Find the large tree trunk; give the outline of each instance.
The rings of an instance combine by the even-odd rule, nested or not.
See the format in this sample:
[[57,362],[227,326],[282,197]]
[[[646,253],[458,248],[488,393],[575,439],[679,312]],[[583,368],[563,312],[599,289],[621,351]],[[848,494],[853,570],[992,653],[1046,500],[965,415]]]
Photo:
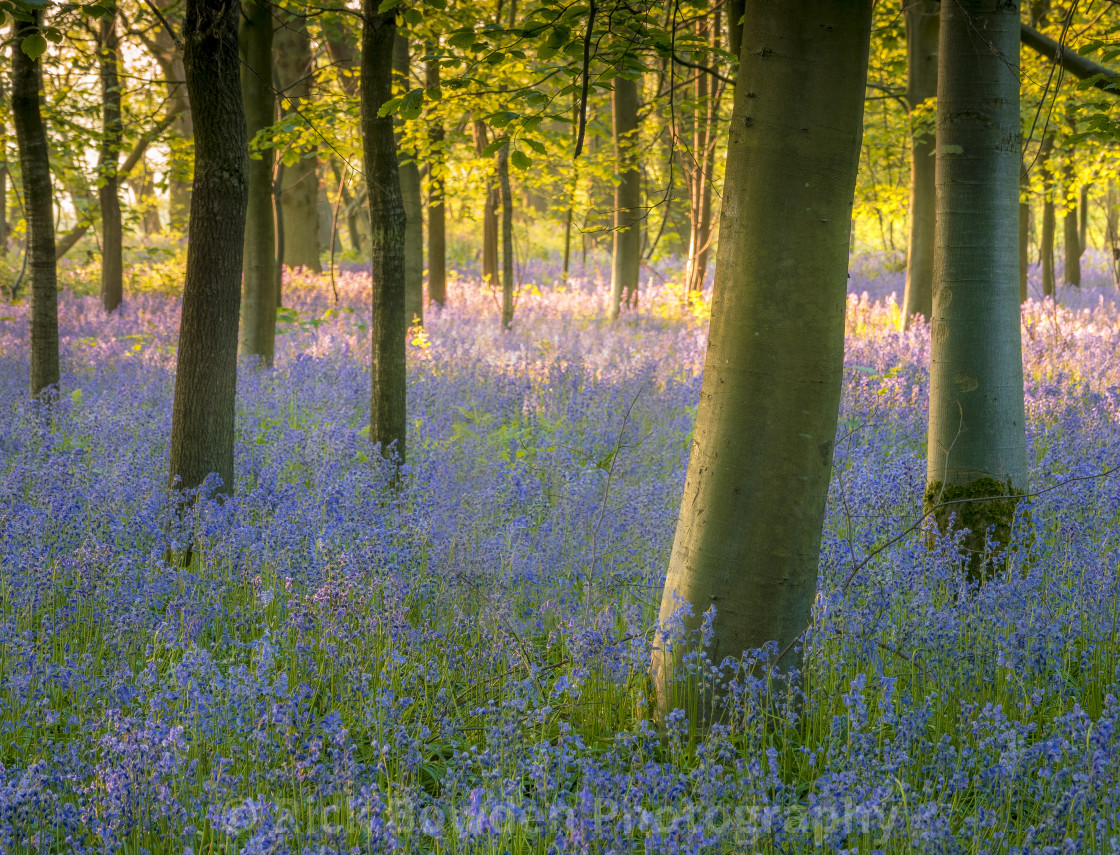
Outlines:
[[914,315],[921,315],[927,320],[932,317],[932,299],[935,240],[935,178],[934,137],[932,122],[921,121],[913,112],[937,93],[938,31],[940,3],[927,0],[904,4],[907,48],[907,102],[910,108],[911,148],[910,228],[902,318],[903,330],[908,327]]
[[119,192],[119,153],[122,139],[121,104],[121,92],[118,73],[119,51],[116,8],[110,8],[100,24],[99,58],[102,99],[102,136],[98,163],[101,185],[98,192],[102,232],[101,300],[105,311],[112,312],[120,305],[123,295],[122,219]]
[[[306,267],[318,274],[322,271],[320,248],[319,182],[317,152],[314,148],[304,153],[297,163],[284,167],[282,178],[282,206],[285,234],[283,263],[291,267]],[[312,51],[305,18],[283,13],[274,37],[275,66],[278,88],[282,95],[281,110],[282,116],[303,108],[299,106],[310,98],[313,81]]]
[[[498,282],[498,227],[497,220],[498,192],[488,172],[486,179],[483,218],[483,242],[481,264],[481,272],[484,285],[489,288]],[[473,125],[473,136],[476,155],[482,158],[483,151],[489,142],[485,122],[475,121]]]
[[46,130],[41,114],[40,97],[43,88],[41,60],[32,60],[20,47],[23,39],[38,32],[42,13],[36,9],[29,12],[30,21],[16,21],[12,51],[12,110],[19,149],[27,230],[27,265],[31,278],[30,393],[37,397],[47,388],[57,386],[60,376],[53,196]]
[[616,166],[618,173],[618,182],[615,187],[610,316],[612,320],[618,318],[623,301],[628,306],[636,304],[639,281],[641,244],[640,220],[641,188],[639,163],[636,150],[638,123],[638,81],[617,76],[613,82],[612,111]]
[[[405,313],[406,323],[423,322],[423,271],[424,265],[423,222],[420,175],[415,152],[403,146],[403,127],[398,127],[398,168],[405,215]],[[394,72],[402,93],[412,88],[409,78],[410,68],[409,47],[407,35],[398,31],[394,47]]]
[[194,115],[194,175],[173,410],[170,461],[170,484],[187,490],[197,487],[213,472],[221,479],[220,493],[234,492],[234,429],[239,309],[248,185],[247,137],[239,77],[238,27],[241,5],[218,0],[187,0],[182,36],[186,80]]
[[[271,367],[274,359],[277,298],[275,221],[273,199],[273,179],[274,151],[268,148],[253,154],[248,163],[248,200],[246,212],[242,296],[241,352],[243,356],[258,358]],[[242,24],[240,32],[241,70],[241,90],[245,113],[247,138],[251,140],[258,131],[274,124],[276,107],[272,78],[273,8],[258,0],[245,0],[242,4]]]
[[1054,249],[1056,226],[1056,220],[1054,204],[1054,182],[1050,164],[1050,157],[1053,146],[1053,134],[1047,134],[1043,139],[1038,157],[1038,167],[1041,180],[1043,195],[1041,227],[1039,242],[1039,253],[1043,296],[1055,296],[1055,272]]
[[378,445],[382,456],[404,462],[406,458],[406,417],[405,216],[398,173],[398,163],[391,116],[378,116],[379,109],[392,98],[392,55],[396,31],[394,11],[378,12],[379,0],[363,0],[364,20],[361,55],[361,124],[366,182],[370,214],[372,276],[372,379],[370,441]]
[[502,211],[502,285],[501,328],[506,331],[512,327],[514,306],[513,206],[511,184],[509,174],[509,148],[508,143],[498,150],[496,157],[496,166]]
[[[710,335],[684,493],[660,613],[662,627],[684,602],[693,609],[684,626],[696,631],[706,610],[715,607],[708,654],[717,663],[773,641],[784,650],[807,628],[815,596],[819,551],[841,392],[848,255],[853,197],[860,149],[872,2],[821,0],[748,0],[739,78],[730,128]],[[664,636],[658,637],[651,664],[661,710],[690,706],[689,688],[672,683],[674,664],[696,647],[696,639],[677,640],[667,656]],[[711,696],[691,697],[700,722],[720,715],[710,709]],[[784,668],[799,666],[799,656],[791,652],[779,664]]]
[[[441,121],[433,115],[429,120],[429,134],[431,157],[427,174],[428,178],[428,286],[429,302],[443,306],[447,303],[446,282],[446,224],[444,198],[444,179],[445,165],[444,146],[445,132]],[[426,88],[431,89],[440,87],[440,68],[438,60],[429,60],[426,65]],[[435,53],[434,48],[429,48],[428,54]]]
[[942,505],[955,500],[1021,494],[1027,487],[1017,248],[1020,146],[1018,62],[1019,26],[1017,7],[998,0],[957,0],[942,5],[938,102],[937,169],[938,208],[926,501],[942,531],[947,531],[952,516],[971,531],[963,544],[970,553],[969,576],[980,579],[987,571],[983,555],[986,528],[995,525],[994,540],[1008,544],[1015,499]]

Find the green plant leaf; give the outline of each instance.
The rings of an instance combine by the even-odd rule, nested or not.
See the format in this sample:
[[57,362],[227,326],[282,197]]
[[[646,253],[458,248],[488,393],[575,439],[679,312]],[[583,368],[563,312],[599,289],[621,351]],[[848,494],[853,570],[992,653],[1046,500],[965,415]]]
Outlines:
[[42,34],[36,33],[24,39],[21,44],[21,48],[24,53],[34,61],[44,54],[47,48],[47,40]]

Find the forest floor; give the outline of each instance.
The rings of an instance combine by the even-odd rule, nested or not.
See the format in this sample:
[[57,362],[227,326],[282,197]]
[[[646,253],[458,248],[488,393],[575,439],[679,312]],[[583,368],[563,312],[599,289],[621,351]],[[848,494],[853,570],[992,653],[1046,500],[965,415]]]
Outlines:
[[[1024,353],[1032,498],[1009,552],[1007,576],[968,592],[955,549],[919,530],[895,539],[918,519],[924,484],[928,327],[897,331],[901,276],[881,259],[853,259],[841,424],[821,555],[819,591],[800,698],[772,697],[766,680],[739,679],[729,720],[701,738],[675,717],[664,740],[650,722],[649,648],[681,491],[707,333],[703,303],[689,310],[654,276],[638,310],[611,327],[595,277],[523,289],[512,332],[500,333],[495,299],[468,278],[451,283],[450,304],[409,335],[409,463],[397,491],[368,448],[368,277],[340,273],[336,303],[328,277],[296,276],[287,283],[274,370],[242,369],[239,378],[235,497],[176,511],[165,488],[179,301],[151,284],[167,272],[134,272],[122,309],[106,318],[96,297],[70,291],[61,295],[62,390],[51,415],[27,399],[27,305],[0,305],[0,852],[485,852],[1120,851],[1120,477],[1099,477],[1117,464],[1120,439],[1120,308],[1101,264],[1083,290],[1024,307]],[[190,568],[168,568],[164,551],[189,541],[195,548]]]

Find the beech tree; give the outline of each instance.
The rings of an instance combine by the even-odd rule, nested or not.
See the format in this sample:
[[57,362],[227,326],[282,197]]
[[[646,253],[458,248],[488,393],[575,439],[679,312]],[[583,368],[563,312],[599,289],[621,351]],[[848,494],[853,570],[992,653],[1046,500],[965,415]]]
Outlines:
[[197,488],[211,472],[220,476],[220,492],[234,492],[234,426],[238,334],[244,235],[248,192],[248,160],[246,126],[240,88],[238,30],[241,5],[220,0],[186,0],[181,38],[186,81],[193,112],[194,164],[187,256],[177,362],[170,455],[170,484],[183,489]]
[[[692,610],[684,627],[695,631],[708,608],[715,607],[709,653],[716,663],[774,641],[784,649],[806,628],[816,590],[818,558],[841,391],[848,250],[853,199],[860,148],[872,0],[795,0],[777,5],[766,0],[748,0],[728,149],[709,343],[685,486],[659,617],[663,627],[684,603]],[[713,697],[687,698],[672,677],[683,654],[696,649],[694,638],[677,639],[670,650],[665,634],[658,634],[651,666],[662,714],[676,707],[688,708],[700,723],[713,717]],[[798,663],[791,654],[780,663],[785,668]]]
[[405,213],[402,201],[392,115],[380,115],[381,107],[392,99],[392,58],[396,35],[395,10],[379,12],[380,0],[363,0],[360,89],[361,95],[361,124],[365,174],[369,204],[372,279],[371,368],[372,389],[371,398],[370,440],[379,446],[382,456],[404,462],[406,458],[405,245]]
[[[1019,68],[1019,23],[1017,7],[999,0],[956,0],[942,5],[938,81],[937,169],[937,251],[935,259],[926,501],[943,531],[953,517],[970,530],[964,545],[971,552],[970,573],[976,577],[986,572],[983,551],[987,527],[995,525],[995,540],[1008,543],[1016,496],[1028,489],[1018,277],[1018,190],[1020,163]],[[947,507],[944,503],[960,499],[980,499]]]
[[121,115],[121,91],[119,77],[119,38],[117,30],[117,9],[111,5],[99,25],[99,59],[102,100],[102,135],[98,165],[101,183],[98,193],[102,230],[101,300],[105,310],[111,312],[121,303],[123,294],[122,218],[119,191],[119,155],[123,134]]
[[[274,358],[277,298],[276,241],[273,199],[273,175],[274,153],[270,145],[255,151],[248,163],[248,196],[245,231],[241,350],[243,355],[259,358],[271,366]],[[242,4],[242,22],[239,35],[241,55],[241,92],[245,111],[247,139],[251,140],[260,131],[272,125],[275,119],[276,102],[272,80],[273,58],[273,16],[271,6],[260,0],[246,0]]]
[[54,203],[46,129],[41,112],[40,99],[43,88],[41,58],[47,44],[41,32],[42,11],[31,9],[26,20],[16,20],[12,60],[11,104],[19,151],[27,229],[27,266],[31,279],[30,389],[33,396],[38,396],[45,390],[58,384],[60,376],[54,219]]
[[612,105],[613,131],[618,178],[615,188],[610,317],[618,318],[622,302],[629,306],[636,303],[639,280],[641,249],[640,215],[641,193],[641,172],[635,149],[638,126],[638,81],[619,76],[613,82]]

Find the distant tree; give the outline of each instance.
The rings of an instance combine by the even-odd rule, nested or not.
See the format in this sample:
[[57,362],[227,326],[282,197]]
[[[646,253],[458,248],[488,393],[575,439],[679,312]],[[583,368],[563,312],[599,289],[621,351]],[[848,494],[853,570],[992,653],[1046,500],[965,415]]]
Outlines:
[[636,303],[639,280],[642,235],[640,230],[641,180],[640,165],[636,150],[638,126],[638,81],[619,76],[613,80],[612,107],[613,131],[618,181],[615,188],[610,315],[613,320],[618,317],[623,303],[629,306]]
[[109,5],[99,25],[99,58],[102,101],[102,136],[99,155],[100,186],[98,192],[102,229],[101,299],[105,310],[111,312],[121,303],[123,295],[123,244],[121,206],[119,192],[119,156],[123,134],[121,114],[121,89],[119,79],[119,38],[117,30],[117,11],[115,5]]
[[[434,115],[429,122],[429,142],[431,150],[427,174],[428,186],[428,287],[429,301],[442,306],[446,304],[446,261],[445,164],[446,155],[444,151],[445,131],[441,119]],[[430,91],[440,91],[440,68],[438,59],[429,59],[426,63],[426,89]],[[429,56],[435,48],[429,46]]]
[[219,475],[223,493],[234,491],[234,431],[238,328],[245,224],[248,193],[248,162],[246,124],[240,89],[238,27],[241,5],[223,0],[186,0],[182,36],[185,76],[194,118],[194,175],[173,410],[170,461],[170,483],[185,489],[196,488],[211,472]]
[[[1019,61],[1019,21],[1017,8],[1000,0],[959,0],[941,5],[937,145],[938,241],[934,281],[926,502],[942,531],[948,530],[952,516],[971,531],[964,543],[971,554],[970,573],[977,578],[989,570],[982,556],[988,527],[995,525],[995,539],[1007,545],[1017,495],[1028,489],[1018,275],[1018,189],[1020,166]],[[987,499],[946,506],[945,501]]]
[[370,440],[379,446],[382,456],[404,462],[406,457],[405,247],[405,217],[398,171],[398,162],[391,115],[380,115],[382,107],[392,99],[392,58],[396,35],[395,10],[379,12],[380,0],[363,0],[363,23],[360,84],[361,98],[361,126],[370,222],[372,282],[372,334]]
[[[263,146],[254,152],[248,163],[248,199],[245,231],[241,350],[243,355],[259,358],[268,366],[274,363],[277,295],[276,244],[273,187],[274,152],[271,146]],[[273,7],[260,0],[244,0],[239,38],[241,57],[241,90],[245,113],[247,138],[251,141],[257,133],[271,126],[276,118],[276,102],[272,77],[273,65]]]
[[[785,649],[807,628],[816,591],[819,552],[841,391],[848,256],[853,198],[860,149],[872,0],[788,0],[747,0],[742,52],[730,129],[710,333],[693,441],[660,613],[663,626],[683,603],[693,612],[684,626],[695,631],[708,608],[715,608],[709,652],[716,662],[774,642]],[[677,642],[669,652],[664,636],[658,636],[651,668],[662,714],[673,708],[691,709],[701,724],[713,717],[712,695],[691,698],[678,694],[673,674],[682,656],[696,649],[694,638]],[[799,664],[792,652],[780,664],[787,668]]]
[[38,396],[45,390],[58,384],[60,378],[54,219],[54,204],[46,128],[42,117],[40,101],[43,85],[41,57],[46,48],[46,42],[41,32],[42,10],[31,9],[26,20],[15,21],[15,43],[12,48],[12,71],[11,104],[19,150],[27,233],[27,266],[31,280],[30,388],[32,396]]
[[[423,320],[423,279],[424,257],[421,180],[416,151],[404,147],[402,137],[398,134],[397,148],[398,154],[398,171],[405,214],[405,321],[411,325],[414,319]],[[402,92],[411,90],[409,43],[407,34],[399,30],[394,45],[394,71],[398,85]]]

